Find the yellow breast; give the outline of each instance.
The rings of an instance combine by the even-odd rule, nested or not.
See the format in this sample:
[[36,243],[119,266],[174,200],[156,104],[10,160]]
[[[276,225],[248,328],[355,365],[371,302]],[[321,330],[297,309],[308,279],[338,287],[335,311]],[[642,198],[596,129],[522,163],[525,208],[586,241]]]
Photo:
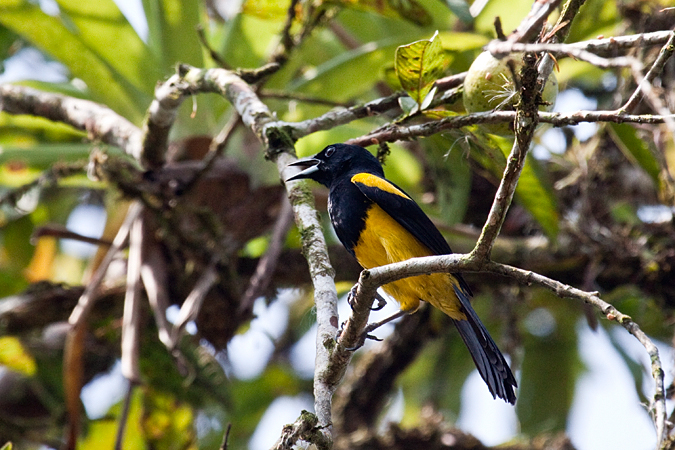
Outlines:
[[[433,255],[431,251],[377,205],[373,205],[368,212],[365,226],[354,249],[355,256],[360,264],[367,269],[412,258]],[[443,311],[451,317],[458,320],[466,319],[465,315],[459,311],[459,302],[453,289],[453,285],[457,285],[456,279],[450,274],[433,274],[406,278],[382,286],[385,292],[399,302],[401,309],[405,311],[413,312],[418,309],[421,300],[426,301]]]

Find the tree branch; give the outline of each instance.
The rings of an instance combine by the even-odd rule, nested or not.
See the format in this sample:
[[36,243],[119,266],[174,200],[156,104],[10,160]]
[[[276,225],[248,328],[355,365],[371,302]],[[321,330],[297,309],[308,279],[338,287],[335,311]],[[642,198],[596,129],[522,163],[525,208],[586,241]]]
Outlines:
[[[407,126],[389,125],[381,131],[345,141],[349,144],[365,146],[374,145],[383,142],[392,142],[430,136],[447,129],[456,129],[466,126],[484,123],[490,123],[513,122],[516,116],[516,111],[491,111],[448,117],[437,121]],[[562,113],[538,112],[538,121],[544,123],[550,123],[557,127],[569,125],[576,125],[583,122],[602,122],[651,124],[664,123],[669,119],[675,118],[675,114],[665,116],[648,114],[640,115],[623,115],[617,110],[610,111],[606,110],[598,111],[581,110],[573,113]]]
[[508,38],[509,41],[514,42],[527,42],[532,40],[539,34],[542,27],[549,15],[558,7],[562,0],[545,0],[541,1],[535,1],[531,10],[527,17],[521,22],[517,28]]
[[641,67],[640,61],[633,57],[629,56],[608,58],[604,58],[597,55],[576,45],[564,44],[540,43],[529,44],[517,43],[512,43],[508,41],[502,41],[494,40],[488,44],[486,50],[492,53],[495,57],[500,58],[514,52],[518,53],[523,52],[536,52],[534,53],[546,52],[554,54],[571,56],[578,60],[582,60],[601,68],[630,67]]
[[650,357],[652,368],[652,376],[655,382],[655,391],[652,402],[653,419],[657,430],[658,449],[665,436],[666,426],[665,394],[663,377],[664,372],[657,348],[650,339],[629,316],[622,313],[610,304],[602,300],[597,292],[586,292],[534,272],[482,259],[475,253],[469,254],[456,254],[415,258],[363,271],[357,284],[358,292],[357,297],[372,295],[380,286],[403,278],[433,273],[480,272],[492,273],[510,277],[525,285],[537,285],[552,291],[559,297],[581,300],[591,305],[601,312],[607,320],[618,322],[641,343]]
[[25,114],[43,117],[50,120],[67,124],[79,130],[86,131],[90,140],[99,140],[107,144],[116,146],[134,158],[139,160],[141,152],[141,130],[126,119],[109,108],[94,102],[39,90],[23,86],[7,84],[0,86],[0,110],[14,114]]
[[[337,330],[337,295],[333,279],[334,273],[329,261],[327,248],[311,193],[304,182],[290,182],[286,186],[298,228],[303,238],[303,248],[308,261],[315,294],[318,330],[317,340],[316,373],[314,384],[315,408],[320,432],[328,442],[332,442],[331,429],[331,414],[332,396],[337,385],[330,376],[335,370],[331,365],[330,355]],[[276,163],[281,179],[286,179],[283,175],[288,164],[295,161],[292,137],[285,132],[284,124],[277,121],[267,107],[259,98],[252,88],[233,72],[221,69],[210,69],[206,70],[181,66],[178,73],[170,78],[165,84],[166,89],[157,89],[160,94],[171,101],[157,100],[153,103],[162,116],[173,120],[177,108],[186,96],[200,92],[213,92],[221,94],[232,104],[246,126],[254,132],[267,148],[266,157]],[[342,374],[351,355],[343,361]]]

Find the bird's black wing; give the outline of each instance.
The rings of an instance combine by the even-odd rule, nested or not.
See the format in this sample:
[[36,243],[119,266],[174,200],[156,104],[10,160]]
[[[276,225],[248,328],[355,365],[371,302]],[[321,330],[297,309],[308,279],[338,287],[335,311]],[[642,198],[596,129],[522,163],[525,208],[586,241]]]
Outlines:
[[400,188],[386,179],[367,173],[360,173],[353,176],[351,180],[367,198],[376,204],[381,208],[435,254],[439,255],[452,253],[448,244],[428,217],[414,201]]

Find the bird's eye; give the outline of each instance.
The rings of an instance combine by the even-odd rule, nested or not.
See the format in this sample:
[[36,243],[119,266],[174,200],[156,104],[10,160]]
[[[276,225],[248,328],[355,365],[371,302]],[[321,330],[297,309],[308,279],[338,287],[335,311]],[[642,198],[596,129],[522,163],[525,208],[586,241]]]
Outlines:
[[325,156],[327,157],[331,157],[334,153],[335,152],[335,148],[333,147],[329,147],[326,151]]

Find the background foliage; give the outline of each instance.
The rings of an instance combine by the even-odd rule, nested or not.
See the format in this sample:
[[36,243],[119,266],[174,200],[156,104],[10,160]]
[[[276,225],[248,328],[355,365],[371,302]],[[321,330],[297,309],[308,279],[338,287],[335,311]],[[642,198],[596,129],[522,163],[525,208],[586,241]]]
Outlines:
[[[495,260],[534,270],[584,289],[597,291],[654,337],[671,342],[671,309],[675,301],[672,191],[662,167],[675,165],[675,146],[666,126],[598,123],[587,137],[569,127],[541,126],[519,183],[515,200],[494,251]],[[230,445],[244,448],[271,402],[283,396],[312,395],[311,378],[291,363],[314,319],[296,230],[289,230],[280,269],[253,312],[261,314],[265,304],[276,303],[279,288],[296,288],[279,309],[280,332],[272,335],[273,350],[262,371],[251,378],[238,377],[226,362],[228,341],[255,328],[249,319],[230,323],[227,313],[269,243],[271,229],[279,214],[281,193],[276,167],[265,161],[261,146],[245,127],[237,126],[227,141],[224,153],[233,166],[227,179],[200,186],[193,200],[224,221],[232,260],[197,321],[197,332],[180,344],[190,370],[182,370],[159,340],[149,309],[142,344],[142,383],[131,399],[124,448],[218,448],[226,425],[231,422]],[[11,440],[26,447],[61,446],[66,415],[61,366],[64,334],[61,328],[102,254],[79,256],[65,250],[62,231],[44,232],[47,225],[66,225],[75,210],[85,204],[106,209],[105,239],[113,239],[128,205],[128,194],[113,182],[86,175],[88,161],[101,153],[123,160],[119,150],[88,139],[84,132],[37,117],[0,113],[0,242],[0,325],[0,441]],[[55,5],[18,0],[0,0],[0,50],[8,78],[11,66],[36,48],[47,61],[17,83],[104,104],[140,127],[158,84],[173,74],[177,63],[214,68],[211,49],[228,68],[256,68],[271,60],[289,12],[286,2],[249,0],[233,11],[226,2],[143,0],[146,22],[134,28],[112,0],[79,1],[57,0]],[[494,19],[498,15],[507,34],[530,12],[531,0],[490,1],[476,14],[465,1],[340,1],[298,2],[297,16],[317,14],[316,27],[282,60],[282,67],[259,87],[258,94],[280,119],[292,122],[312,119],[336,107],[362,104],[404,89],[400,113],[418,111],[438,78],[464,72],[495,34]],[[519,442],[565,431],[577,382],[584,371],[578,351],[581,328],[613,327],[580,305],[558,299],[553,294],[492,276],[469,275],[477,311],[520,373],[517,412]],[[469,251],[486,217],[511,146],[509,138],[489,135],[475,125],[412,141],[392,143],[386,162],[387,176],[412,194],[435,220],[456,252]],[[459,393],[473,365],[446,319],[432,311],[428,320],[430,338],[384,398],[403,397],[402,428],[422,426],[430,407],[452,422],[468,399]],[[675,15],[668,0],[587,1],[574,21],[566,42],[671,29]],[[201,159],[209,142],[233,117],[232,107],[217,95],[201,95],[183,105],[171,135],[173,160]],[[586,62],[564,57],[556,70],[562,94],[580,92],[600,110],[617,108],[636,87],[629,69],[601,69]],[[87,339],[86,380],[109,371],[119,356],[124,279],[111,272]],[[306,136],[295,144],[300,157],[314,153],[326,145],[362,135],[398,118],[393,114],[371,117]],[[111,448],[122,406],[118,403],[100,418],[85,417],[81,448]],[[203,266],[192,253],[173,257],[169,287],[173,304],[181,304]],[[613,337],[612,341],[635,380],[637,396],[647,402],[649,373]],[[327,232],[343,292],[355,281],[359,271]],[[656,88],[673,111],[673,60],[667,64]],[[441,118],[464,112],[457,98],[436,112]],[[646,61],[652,61],[660,47],[630,50]],[[42,74],[53,60],[63,65]],[[319,206],[326,193],[317,188]],[[639,112],[652,111],[643,103]]]

